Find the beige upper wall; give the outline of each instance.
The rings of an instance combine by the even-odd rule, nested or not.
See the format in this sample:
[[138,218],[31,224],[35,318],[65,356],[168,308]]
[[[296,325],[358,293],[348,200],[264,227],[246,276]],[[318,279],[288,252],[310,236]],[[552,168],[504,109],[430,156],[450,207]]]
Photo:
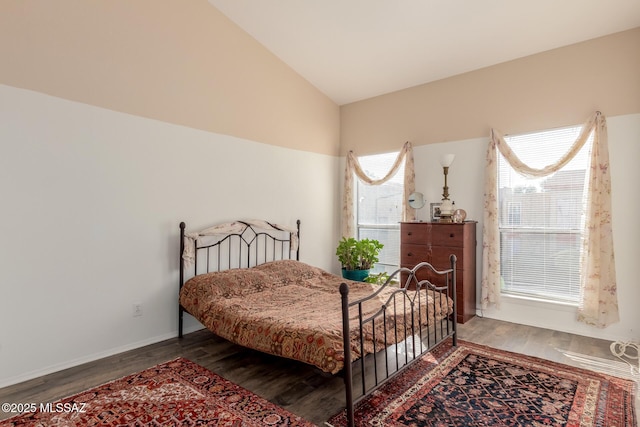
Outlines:
[[559,49],[339,107],[204,0],[177,2],[106,0],[55,0],[5,0],[0,3],[0,84],[24,88],[118,111],[279,146],[330,155],[344,154],[351,149],[360,154],[397,150],[406,139],[417,145],[486,136],[491,126],[510,133],[580,123],[597,108],[609,116],[640,112],[640,28]]
[[488,136],[491,126],[509,134],[583,123],[595,111],[600,109],[607,117],[640,112],[640,28],[631,30],[508,62],[427,84],[342,106],[341,111],[341,155],[353,150],[360,155],[398,150],[407,139],[417,145],[475,138]]
[[138,0],[134,1],[116,0],[3,0],[0,4],[0,84],[23,88],[118,111],[274,145],[336,156],[339,150],[339,107],[332,101],[229,20],[205,0],[175,1]]

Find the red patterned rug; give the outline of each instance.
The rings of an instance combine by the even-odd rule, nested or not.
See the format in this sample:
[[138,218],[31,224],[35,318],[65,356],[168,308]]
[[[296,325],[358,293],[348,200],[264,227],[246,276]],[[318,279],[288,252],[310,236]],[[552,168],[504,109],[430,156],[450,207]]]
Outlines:
[[[356,426],[529,426],[533,427],[560,426],[637,427],[634,403],[634,382],[541,359],[470,343],[459,341],[459,346],[453,350],[449,344],[443,344],[362,402],[356,409]],[[327,422],[335,427],[347,425],[344,411]]]
[[19,426],[46,427],[53,426],[155,426],[245,426],[249,427],[278,426],[301,426],[310,427],[314,425],[245,389],[186,359],[179,358],[59,401],[50,403],[14,404],[25,413],[0,422],[0,427]]

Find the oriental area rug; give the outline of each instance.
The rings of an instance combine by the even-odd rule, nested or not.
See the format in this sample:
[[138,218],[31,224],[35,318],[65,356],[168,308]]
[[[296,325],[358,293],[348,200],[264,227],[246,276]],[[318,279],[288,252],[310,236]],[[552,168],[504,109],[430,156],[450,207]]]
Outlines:
[[[356,426],[435,426],[442,427],[465,426],[558,426],[637,427],[634,403],[634,390],[635,382],[520,354],[500,350],[459,340],[455,349],[448,342],[427,354],[405,371],[365,399],[356,407],[355,420]],[[342,412],[331,418],[326,424],[337,427],[346,425],[346,414]]]
[[0,427],[27,426],[35,427],[64,426],[134,426],[138,427],[177,426],[221,426],[230,427],[297,426],[312,427],[312,424],[239,386],[186,359],[179,358],[56,402],[28,407],[24,413],[0,422]]

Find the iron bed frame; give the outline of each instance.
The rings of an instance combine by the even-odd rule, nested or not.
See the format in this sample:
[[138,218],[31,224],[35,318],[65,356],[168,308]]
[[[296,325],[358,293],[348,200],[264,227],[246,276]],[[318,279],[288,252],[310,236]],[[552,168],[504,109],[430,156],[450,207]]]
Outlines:
[[[227,269],[249,267],[278,259],[291,259],[292,233],[285,233],[283,229],[271,223],[267,223],[274,231],[268,232],[260,229],[244,221],[235,221],[246,226],[242,232],[238,233],[223,234],[221,239],[214,239],[209,235],[211,242],[198,247],[197,238],[194,242],[195,247],[194,252],[193,271],[194,275],[208,273],[212,271],[222,271],[221,262],[226,261]],[[180,237],[179,290],[181,290],[185,282],[185,264],[183,258],[185,247],[185,222],[180,222]],[[179,321],[178,334],[179,338],[183,337],[184,316],[185,310],[179,302]],[[198,273],[198,267],[203,264],[198,262],[199,250],[205,252],[205,268]],[[281,234],[289,234],[289,238],[281,238],[274,236],[274,232],[281,232]],[[300,219],[296,223],[298,241],[300,233]],[[299,261],[299,243],[295,253],[295,259]],[[226,260],[223,259],[222,250],[226,247]],[[232,257],[235,248],[237,255],[235,261]],[[213,263],[211,256],[214,252]]]
[[[380,288],[367,297],[354,301],[349,301],[349,285],[344,281],[340,286],[344,348],[344,366],[342,371],[345,387],[346,417],[348,426],[355,427],[355,408],[361,401],[447,339],[451,338],[453,346],[457,345],[456,298],[456,255],[450,255],[450,269],[437,271],[430,263],[422,262],[411,269],[403,268],[396,270]],[[277,226],[268,223],[277,234],[290,234],[284,238],[276,236],[273,232],[261,230],[246,222],[236,221],[247,226],[242,232],[227,234],[199,247],[195,239],[193,275],[202,274],[225,269],[220,267],[221,261],[231,268],[244,268],[279,259],[293,259],[290,254],[295,253],[295,260],[299,260],[299,245],[292,251],[293,232],[286,232]],[[451,314],[430,325],[428,314],[421,309],[422,288],[434,291],[433,310],[445,297],[453,301]],[[411,306],[409,326],[402,331],[403,340],[398,338],[398,326],[394,327],[391,341],[387,335],[387,316],[396,314],[399,298],[401,307]],[[377,312],[365,318],[363,314],[363,304],[379,295],[385,287],[396,287]],[[180,222],[180,290],[185,282],[185,264],[182,259],[185,246],[185,222]],[[365,356],[364,346],[367,324],[373,332],[374,352]],[[383,322],[384,337],[379,349],[375,345],[376,322]],[[361,357],[353,362],[351,345],[354,335],[359,344]],[[185,310],[179,302],[179,337],[183,337],[183,318]],[[350,322],[350,310],[357,311],[357,325],[352,329]],[[199,257],[204,257],[205,268],[198,273]],[[354,385],[358,382],[358,395],[354,395]],[[298,238],[300,229],[300,219],[296,222]],[[238,251],[236,260],[231,256],[234,251]],[[215,268],[211,268],[212,251]],[[433,285],[432,281],[440,282],[440,286]],[[226,247],[225,256],[222,250]]]

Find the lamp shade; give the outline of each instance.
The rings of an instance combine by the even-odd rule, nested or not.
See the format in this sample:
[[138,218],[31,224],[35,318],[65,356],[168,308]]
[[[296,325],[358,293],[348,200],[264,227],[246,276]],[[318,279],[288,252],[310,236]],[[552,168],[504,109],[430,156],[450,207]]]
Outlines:
[[455,154],[445,154],[440,157],[440,163],[442,167],[448,167],[453,163],[455,156]]

